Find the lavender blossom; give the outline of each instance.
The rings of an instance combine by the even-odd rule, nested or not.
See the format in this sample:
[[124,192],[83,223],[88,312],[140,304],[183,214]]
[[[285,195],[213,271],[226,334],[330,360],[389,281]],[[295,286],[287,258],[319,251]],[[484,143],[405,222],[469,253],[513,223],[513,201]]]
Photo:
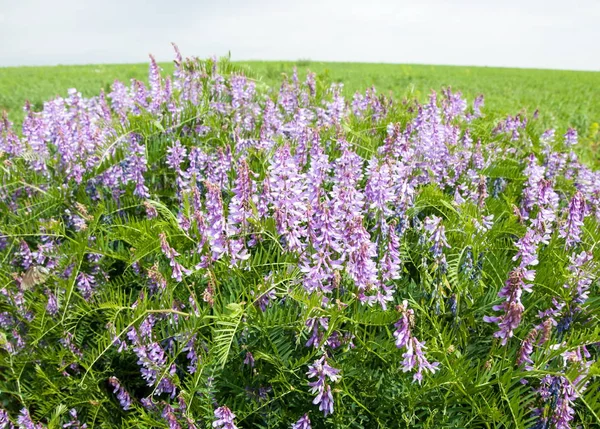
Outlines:
[[59,309],[58,306],[58,302],[56,297],[51,290],[47,289],[45,292],[48,299],[47,305],[46,308],[47,312],[52,316],[56,315],[57,314]]
[[304,414],[296,423],[292,424],[292,428],[290,429],[312,429],[310,420],[308,414]]
[[521,296],[523,291],[531,292],[531,286],[526,284],[525,280],[533,280],[532,272],[523,268],[518,268],[511,272],[505,285],[497,296],[505,298],[505,302],[500,305],[493,306],[493,311],[502,311],[505,313],[500,316],[485,316],[483,320],[489,323],[497,323],[500,329],[493,336],[500,338],[502,345],[506,345],[507,341],[513,336],[515,330],[520,324],[524,308],[521,302]]
[[231,412],[227,406],[222,406],[213,411],[216,419],[212,424],[213,428],[232,429],[238,429],[234,422],[236,415]]
[[[546,405],[535,410],[535,414],[539,415],[541,421],[558,429],[571,429],[570,423],[573,419],[575,415],[575,411],[573,408],[573,403],[579,396],[568,379],[562,376],[556,376],[546,375],[541,381],[538,393]],[[548,407],[548,411],[544,412],[545,407]]]
[[578,143],[578,135],[577,130],[573,128],[569,128],[565,134],[564,137],[564,141],[567,148],[570,148]]
[[[597,267],[591,252],[582,251],[580,254],[573,254],[570,258],[570,264],[568,267],[570,274],[570,283],[574,285],[573,294],[573,299],[576,304],[581,305],[587,301],[589,297],[589,289],[594,278],[593,270]],[[569,287],[568,283],[565,287]]]
[[442,219],[436,216],[430,216],[425,219],[424,226],[425,231],[427,231],[429,235],[429,239],[432,244],[430,251],[435,258],[438,258],[442,255],[443,247],[450,247],[446,239],[445,232],[445,227],[441,223]]
[[249,366],[252,368],[254,367],[255,363],[254,358],[251,352],[246,352],[246,354],[243,362],[244,364]]
[[0,408],[0,429],[14,429],[14,426],[10,420],[8,413],[4,409]]
[[387,226],[387,242],[384,255],[380,262],[380,270],[382,278],[385,281],[394,280],[400,278],[400,272],[401,262],[399,250],[400,246],[399,238],[396,232],[396,225],[394,221]]
[[533,352],[533,347],[538,335],[538,331],[535,327],[527,336],[522,342],[517,356],[516,365],[519,366],[524,365],[524,368],[528,371],[534,370],[532,364],[534,363],[531,356]]
[[306,326],[309,330],[311,332],[311,336],[305,345],[307,347],[312,347],[317,348],[321,345],[322,337],[322,333],[320,333],[319,327],[321,327],[323,331],[328,331],[328,326],[329,319],[326,317],[322,317],[316,318],[317,317],[307,319]]
[[439,362],[429,363],[423,352],[425,348],[424,343],[420,342],[417,338],[413,336],[411,330],[414,323],[414,311],[408,308],[408,303],[405,299],[402,304],[397,307],[401,313],[401,317],[395,325],[396,329],[393,334],[396,339],[396,346],[399,348],[406,348],[406,352],[403,354],[404,360],[402,364],[404,372],[412,371],[416,365],[417,370],[413,377],[413,381],[417,381],[421,383],[424,370],[433,373],[439,369]]
[[583,225],[583,221],[588,212],[587,205],[583,194],[579,191],[577,191],[571,200],[568,207],[568,212],[566,221],[560,229],[558,234],[563,238],[565,238],[566,247],[571,247],[576,243],[580,242],[581,228]]
[[0,121],[0,153],[4,152],[11,156],[19,156],[22,154],[23,148],[21,143],[17,135],[13,129],[13,125],[8,119],[8,115],[6,111],[3,111],[1,120]]
[[333,413],[333,408],[334,402],[330,385],[326,382],[337,382],[341,377],[339,374],[340,370],[332,367],[327,363],[325,356],[322,357],[309,366],[309,370],[307,374],[309,378],[317,378],[317,380],[309,383],[311,393],[317,394],[312,403],[319,406],[319,410],[324,412],[324,416],[326,416]]
[[81,424],[81,423],[78,418],[77,412],[75,408],[69,410],[70,419],[71,419],[69,422],[63,425],[63,429],[64,428],[87,429],[87,424]]
[[77,277],[76,284],[82,295],[85,300],[89,300],[91,297],[96,286],[96,283],[94,277],[90,275],[80,271]]
[[151,103],[149,109],[153,113],[158,113],[159,109],[161,105],[164,101],[164,94],[162,90],[160,68],[157,64],[155,58],[150,54],[150,62],[149,77],[150,91]]
[[298,251],[304,248],[303,238],[306,234],[306,229],[302,222],[306,212],[306,204],[304,200],[304,176],[299,170],[297,163],[291,155],[289,147],[285,145],[275,153],[272,164],[269,168],[269,197],[279,232],[285,240],[288,248],[293,251]]
[[17,418],[17,422],[19,429],[44,429],[43,425],[39,423],[38,424],[34,423],[31,417],[27,408],[21,409],[19,417]]
[[174,257],[179,256],[178,252],[170,246],[166,238],[166,234],[161,232],[159,236],[161,244],[161,248],[163,253],[170,261],[170,265],[172,268],[172,278],[178,282],[182,282],[183,274],[187,275],[191,275],[191,270],[187,269],[177,262],[176,258]]

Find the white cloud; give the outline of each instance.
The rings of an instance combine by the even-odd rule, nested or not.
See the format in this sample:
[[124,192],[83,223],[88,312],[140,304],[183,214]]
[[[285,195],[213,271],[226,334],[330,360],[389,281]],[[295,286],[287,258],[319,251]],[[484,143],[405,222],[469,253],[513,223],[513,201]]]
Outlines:
[[0,65],[138,62],[146,60],[150,51],[160,60],[172,59],[170,42],[175,41],[186,55],[206,56],[231,51],[234,59],[288,59],[309,58],[317,60],[479,65],[600,70],[600,57],[596,54],[600,31],[595,18],[600,16],[600,3],[594,0],[575,0],[566,4],[561,0],[411,0],[309,0],[301,1],[279,0],[174,0],[168,3],[163,0],[0,0],[0,8],[4,21],[0,29]]

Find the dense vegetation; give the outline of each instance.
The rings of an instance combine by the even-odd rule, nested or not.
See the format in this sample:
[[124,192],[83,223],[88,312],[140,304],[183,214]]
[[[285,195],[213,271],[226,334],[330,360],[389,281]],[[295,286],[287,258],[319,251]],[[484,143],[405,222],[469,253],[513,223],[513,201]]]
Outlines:
[[[485,94],[487,103],[486,114],[499,119],[509,113],[515,114],[521,112],[530,115],[539,109],[539,121],[545,128],[562,128],[573,127],[578,130],[580,140],[582,144],[578,150],[579,155],[596,163],[600,162],[600,101],[600,73],[575,71],[417,65],[336,63],[326,63],[301,60],[296,62],[246,62],[237,64],[246,67],[245,74],[258,81],[259,86],[277,88],[284,74],[289,75],[295,66],[300,78],[304,79],[309,70],[316,73],[321,80],[344,83],[343,93],[348,99],[357,91],[373,86],[381,93],[400,99],[407,98],[426,102],[429,92],[445,87],[458,88],[465,97],[472,100],[480,94]],[[24,100],[29,100],[35,110],[41,109],[45,100],[64,95],[68,88],[77,88],[85,98],[97,95],[102,88],[108,94],[115,79],[125,82],[135,79],[148,83],[147,64],[124,64],[119,65],[100,65],[37,67],[20,67],[0,68],[0,111],[7,110],[11,120],[19,127],[25,114],[22,108]],[[169,75],[173,70],[173,63],[159,64]]]
[[479,94],[468,100],[447,87],[424,98],[394,98],[369,87],[351,95],[328,73],[290,73],[276,89],[256,80],[255,73],[228,61],[182,59],[178,52],[172,75],[164,77],[152,60],[148,82],[117,83],[91,99],[76,91],[38,106],[27,105],[19,133],[6,116],[0,124],[0,261],[0,427],[244,427],[285,428],[356,427],[596,427],[600,422],[598,261],[600,257],[600,174],[578,159],[581,130],[593,122],[566,127],[571,112],[564,107],[556,130],[546,128],[553,115],[545,111],[503,115]]

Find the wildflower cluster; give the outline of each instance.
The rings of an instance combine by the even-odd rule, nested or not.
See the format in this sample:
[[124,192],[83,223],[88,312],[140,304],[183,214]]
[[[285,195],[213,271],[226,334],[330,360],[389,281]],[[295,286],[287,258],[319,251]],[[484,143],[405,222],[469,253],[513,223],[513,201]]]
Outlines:
[[600,173],[577,160],[578,133],[572,128],[563,135],[524,113],[501,118],[485,110],[483,95],[469,103],[460,93],[445,89],[424,101],[395,99],[372,88],[349,97],[342,84],[297,69],[275,89],[268,89],[249,72],[227,60],[183,58],[175,46],[175,72],[166,77],[151,57],[148,82],[114,83],[109,92],[87,99],[74,89],[36,109],[27,104],[22,130],[15,131],[5,115],[0,123],[0,374],[0,427],[142,427],[196,428],[384,426],[437,424],[441,427],[527,426],[563,428],[598,424],[600,383],[593,369],[599,353],[598,261],[600,256]]

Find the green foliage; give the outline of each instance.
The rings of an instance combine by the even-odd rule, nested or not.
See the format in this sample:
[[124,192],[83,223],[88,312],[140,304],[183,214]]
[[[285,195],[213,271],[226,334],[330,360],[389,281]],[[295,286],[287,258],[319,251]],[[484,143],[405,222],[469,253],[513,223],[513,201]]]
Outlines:
[[[99,162],[84,174],[82,184],[67,180],[64,171],[52,171],[52,181],[29,168],[27,157],[8,159],[1,170],[0,234],[6,241],[0,253],[1,311],[16,318],[15,330],[2,332],[0,343],[0,406],[14,416],[25,406],[36,420],[58,429],[68,420],[68,410],[75,408],[88,427],[169,427],[161,412],[180,398],[186,405],[178,419],[182,425],[187,418],[201,428],[213,425],[215,404],[226,405],[236,413],[238,427],[285,428],[309,411],[313,427],[372,428],[376,427],[445,428],[532,427],[537,420],[532,411],[541,401],[535,389],[545,375],[562,375],[562,353],[584,346],[598,359],[600,301],[596,272],[585,310],[566,334],[552,333],[556,350],[547,344],[536,347],[532,372],[515,364],[521,341],[540,320],[536,312],[550,308],[556,297],[571,304],[568,269],[570,252],[556,232],[540,249],[533,293],[522,296],[526,311],[513,339],[504,348],[493,334],[497,327],[481,321],[502,300],[497,296],[514,266],[515,242],[527,229],[513,208],[522,202],[527,152],[541,153],[537,136],[550,119],[542,118],[517,144],[492,134],[499,114],[520,105],[531,111],[541,99],[557,116],[561,127],[572,119],[573,103],[589,111],[588,117],[600,117],[597,106],[586,101],[598,75],[589,73],[410,66],[382,66],[327,64],[299,61],[298,67],[309,66],[320,74],[316,105],[325,100],[328,80],[344,80],[349,91],[375,82],[384,90],[411,91],[401,94],[419,98],[428,87],[453,82],[470,94],[486,91],[491,109],[473,123],[474,137],[515,151],[515,158],[493,162],[481,172],[489,180],[501,179],[507,183],[502,194],[457,205],[453,194],[432,184],[421,187],[406,217],[416,224],[433,215],[443,219],[450,248],[444,249],[446,268],[433,258],[421,229],[408,229],[401,242],[402,275],[393,281],[396,292],[387,309],[361,304],[351,277],[342,272],[326,306],[322,295],[305,291],[300,255],[284,250],[273,216],[252,223],[241,235],[252,235],[257,241],[243,265],[234,265],[227,257],[206,263],[200,257],[210,252],[191,213],[196,190],[205,204],[207,188],[185,190],[181,199],[176,193],[176,174],[164,160],[175,139],[187,148],[200,147],[212,154],[230,150],[235,129],[231,117],[211,114],[208,90],[197,105],[186,105],[178,119],[146,113],[131,116],[96,154]],[[330,365],[341,370],[341,380],[332,386],[336,412],[325,417],[313,404],[306,370],[326,349],[307,347],[307,320],[320,317],[329,318],[324,337],[348,334],[328,357]],[[93,198],[84,184],[121,164],[130,154],[125,143],[134,134],[143,145],[147,164],[146,183],[152,191],[149,199],[133,196],[133,183],[115,199],[110,189],[98,187],[99,198]],[[440,370],[415,383],[412,373],[403,372],[403,352],[394,343],[393,331],[405,300],[414,312],[414,334],[426,344],[427,356],[440,364]],[[350,119],[342,125],[350,147],[366,161],[377,156],[386,136],[386,123],[406,125],[410,118],[405,108],[392,105],[384,124]],[[160,383],[148,383],[140,375],[141,359],[128,335],[139,334],[151,319],[153,340],[168,352],[158,380],[169,378],[177,386],[177,400],[157,391]],[[20,247],[24,242],[33,250],[49,239],[57,243],[52,257],[56,264],[46,278],[23,289]],[[600,426],[600,368],[596,362],[590,369],[575,409],[577,423],[588,428]],[[596,262],[600,257],[598,221],[589,215],[578,248],[591,251]],[[266,178],[272,153],[249,152],[245,158],[258,181]],[[80,81],[90,91],[103,84],[90,77],[90,67],[53,69],[70,81],[72,72],[80,73]],[[176,260],[191,271],[179,282],[172,275],[172,264],[162,248],[162,238],[179,253]],[[116,376],[132,397],[132,409],[123,410],[108,379]],[[78,286],[81,273],[93,273],[100,285],[88,299]],[[280,64],[252,63],[249,69],[269,83]],[[7,347],[17,330],[25,337],[27,353],[12,353]],[[218,63],[223,76],[249,71],[247,66],[227,61]],[[575,188],[570,178],[557,179],[556,191],[570,196]],[[383,216],[373,210],[365,220],[368,232],[376,231]],[[481,233],[473,223],[484,215],[494,215],[494,225]],[[226,206],[232,200],[231,186],[239,173],[231,171],[225,180],[230,182],[221,197]],[[213,64],[210,60],[186,65],[210,77]],[[466,258],[480,264],[477,277],[464,270]],[[530,82],[551,79],[547,89],[526,90]],[[210,130],[201,138],[185,130],[208,124]],[[10,81],[15,70],[0,70],[0,86]],[[47,308],[50,295],[57,297],[59,311],[54,314]],[[340,149],[332,144],[327,148],[330,159],[339,159]],[[338,129],[321,135],[323,141],[336,141]],[[274,295],[273,304],[261,309],[261,298]],[[136,65],[120,72],[140,77]],[[178,214],[186,215],[192,226],[183,228]],[[142,405],[143,398],[153,398],[156,409]],[[32,80],[43,70],[26,69]],[[566,78],[574,82],[568,89],[558,80]],[[579,374],[570,371],[564,375],[573,382]],[[73,216],[82,220],[84,226],[73,227]],[[190,341],[198,361],[190,359]],[[273,95],[261,91],[261,102]],[[118,69],[106,65],[107,75]],[[253,365],[248,364],[248,351],[253,355]],[[22,304],[14,304],[19,291]]]

